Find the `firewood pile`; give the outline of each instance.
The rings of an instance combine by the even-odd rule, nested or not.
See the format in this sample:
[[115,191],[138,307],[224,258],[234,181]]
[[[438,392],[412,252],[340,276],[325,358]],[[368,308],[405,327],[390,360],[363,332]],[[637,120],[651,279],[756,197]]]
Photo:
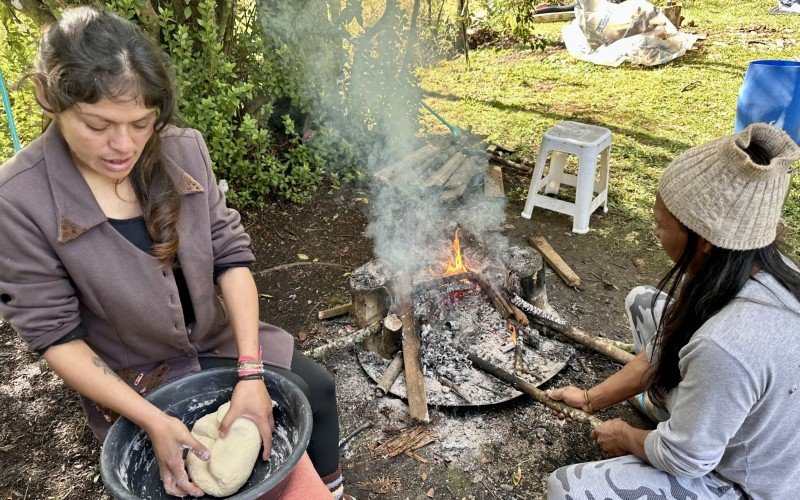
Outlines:
[[499,166],[490,166],[484,143],[477,136],[456,143],[436,141],[426,144],[409,154],[375,172],[375,177],[387,187],[403,191],[409,194],[440,197],[443,201],[452,202],[459,200],[469,189],[482,191],[484,196],[488,198],[504,197],[502,172]]

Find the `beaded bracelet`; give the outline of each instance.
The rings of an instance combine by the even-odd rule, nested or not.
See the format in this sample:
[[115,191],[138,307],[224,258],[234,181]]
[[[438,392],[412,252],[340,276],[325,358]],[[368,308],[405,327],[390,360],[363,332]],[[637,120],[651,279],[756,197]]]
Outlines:
[[261,374],[254,374],[243,376],[239,376],[238,379],[239,381],[252,380],[263,380],[263,373]]
[[240,356],[237,361],[238,363],[249,362],[259,362],[263,359],[262,354],[262,348],[259,344],[258,358],[253,357],[248,355]]

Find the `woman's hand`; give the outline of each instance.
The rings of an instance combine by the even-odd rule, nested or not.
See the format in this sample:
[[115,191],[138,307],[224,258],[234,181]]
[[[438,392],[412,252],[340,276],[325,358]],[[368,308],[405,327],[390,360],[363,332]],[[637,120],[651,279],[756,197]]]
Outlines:
[[587,412],[589,412],[589,408],[586,402],[583,390],[573,386],[568,386],[555,389],[547,390],[546,393],[550,398],[562,402],[571,407]]
[[257,426],[261,435],[263,446],[262,460],[269,460],[272,443],[272,432],[274,428],[274,422],[272,400],[262,380],[245,380],[238,382],[234,389],[229,410],[220,424],[220,437],[226,437],[236,417],[246,417],[253,421]]
[[181,497],[188,495],[198,497],[204,495],[204,491],[192,483],[186,471],[183,455],[183,450],[188,449],[202,460],[209,460],[210,452],[203,444],[196,440],[184,424],[178,419],[163,414],[145,429],[151,440],[157,459],[161,479],[168,494]]
[[629,445],[629,433],[635,429],[620,419],[613,419],[602,424],[597,427],[591,432],[590,436],[609,456],[614,457],[630,454],[634,452]]

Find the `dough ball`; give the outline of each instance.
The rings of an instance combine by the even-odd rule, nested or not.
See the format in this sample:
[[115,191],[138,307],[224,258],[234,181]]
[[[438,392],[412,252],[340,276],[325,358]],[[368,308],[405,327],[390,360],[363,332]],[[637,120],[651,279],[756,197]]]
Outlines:
[[239,418],[235,420],[226,438],[219,438],[219,425],[230,407],[230,403],[225,403],[214,413],[204,416],[196,422],[192,429],[192,434],[211,451],[211,458],[207,461],[202,461],[190,452],[187,458],[187,470],[193,482],[207,494],[218,497],[231,495],[238,491],[247,480],[252,472],[261,447],[261,438],[256,424],[247,418]]

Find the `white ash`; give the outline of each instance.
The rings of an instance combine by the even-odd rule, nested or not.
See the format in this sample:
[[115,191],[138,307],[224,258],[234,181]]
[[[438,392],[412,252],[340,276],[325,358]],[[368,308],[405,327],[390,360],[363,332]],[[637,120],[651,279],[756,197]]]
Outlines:
[[469,371],[473,365],[467,358],[467,353],[456,347],[452,331],[446,329],[435,330],[429,325],[424,325],[421,332],[422,347],[421,352],[421,362],[424,374],[427,375],[432,372],[453,382],[462,383],[467,381]]
[[391,281],[391,273],[385,263],[381,260],[375,259],[367,263],[352,271],[349,279],[351,288],[358,290],[371,290],[385,286]]

